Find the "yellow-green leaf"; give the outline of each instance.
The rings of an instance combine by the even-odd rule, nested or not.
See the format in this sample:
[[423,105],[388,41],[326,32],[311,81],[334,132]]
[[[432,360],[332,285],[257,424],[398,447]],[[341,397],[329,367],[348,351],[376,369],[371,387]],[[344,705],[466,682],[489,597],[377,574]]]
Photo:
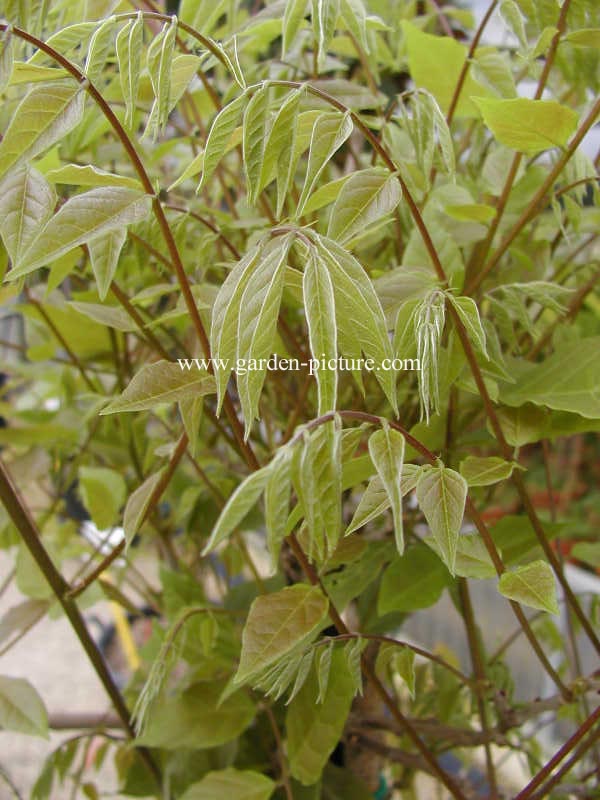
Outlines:
[[502,573],[498,583],[499,592],[504,596],[519,603],[554,614],[559,614],[554,575],[551,568],[547,562],[538,560],[529,564],[518,567],[513,571]]

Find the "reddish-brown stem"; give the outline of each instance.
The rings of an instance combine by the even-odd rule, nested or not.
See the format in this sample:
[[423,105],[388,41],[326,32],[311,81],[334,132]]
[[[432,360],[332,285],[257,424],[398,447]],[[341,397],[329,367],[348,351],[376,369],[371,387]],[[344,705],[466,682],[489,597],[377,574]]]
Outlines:
[[[595,711],[591,714],[572,736],[563,744],[555,754],[534,777],[520,793],[516,795],[515,800],[527,800],[532,797],[534,792],[550,774],[555,767],[579,744],[587,732],[593,728],[600,719],[600,706],[598,706]],[[594,739],[599,735],[597,730],[591,738]]]

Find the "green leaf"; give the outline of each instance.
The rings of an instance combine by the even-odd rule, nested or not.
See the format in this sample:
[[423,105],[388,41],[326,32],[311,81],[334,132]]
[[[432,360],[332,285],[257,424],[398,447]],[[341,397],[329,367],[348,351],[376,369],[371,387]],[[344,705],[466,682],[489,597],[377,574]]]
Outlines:
[[144,219],[150,211],[151,201],[150,196],[131,189],[120,187],[105,187],[91,190],[71,198],[48,221],[31,243],[11,272],[11,278],[20,277],[48,264],[77,247],[107,233]]
[[[467,47],[450,37],[435,36],[424,32],[405,20],[401,24],[406,44],[410,74],[417,87],[426,89],[434,96],[443,113],[447,114],[462,69],[467,55]],[[464,82],[459,101],[456,107],[455,115],[459,117],[472,117],[477,115],[477,111],[471,99],[473,95],[485,96],[489,94],[484,87],[475,80],[469,71]]]
[[396,654],[393,661],[394,667],[406,685],[408,691],[411,698],[415,699],[415,666],[414,668],[415,655],[414,651],[408,647],[401,647]]
[[314,659],[317,666],[318,692],[317,703],[322,703],[325,698],[330,677],[333,648],[333,641],[321,648],[321,652],[319,656]]
[[565,41],[576,47],[583,47],[600,48],[600,28],[582,28],[584,29],[575,30],[567,33],[561,41]]
[[315,121],[312,130],[307,170],[304,184],[296,212],[296,217],[300,217],[309,198],[321,174],[329,161],[342,144],[347,140],[352,132],[353,124],[349,112],[342,114],[338,112],[326,112],[319,115]]
[[472,97],[480,111],[486,125],[500,143],[515,150],[531,154],[538,153],[553,147],[565,147],[576,128],[578,121],[578,115],[575,111],[552,100],[534,100],[526,98],[500,99],[493,99],[482,97]]
[[180,797],[180,800],[215,800],[215,798],[228,798],[228,800],[268,800],[277,786],[271,779],[257,772],[246,770],[238,770],[228,766],[225,770],[208,772],[200,782],[191,784]]
[[85,68],[86,76],[93,85],[99,80],[106,65],[107,56],[113,44],[114,32],[116,18],[112,16],[103,20],[93,35],[90,42]]
[[151,136],[155,138],[163,130],[166,125],[170,109],[171,81],[171,71],[177,31],[177,16],[172,16],[170,23],[165,23],[162,30],[151,42],[147,54],[147,63],[155,98],[144,136]]
[[325,368],[315,370],[318,392],[318,414],[321,415],[336,408],[338,375],[337,370],[328,368],[329,362],[337,358],[337,338],[335,301],[332,280],[326,264],[315,249],[311,249],[303,275],[303,291],[306,319],[308,327],[310,349],[314,359],[318,360],[325,359]]
[[185,748],[196,750],[218,747],[238,737],[251,723],[255,715],[255,705],[245,692],[236,692],[225,699],[221,700],[224,683],[197,683],[174,697],[162,696],[152,710],[148,726],[143,735],[136,740],[142,745],[150,747],[160,747],[169,750],[178,750]]
[[78,186],[90,186],[94,187],[105,186],[120,186],[134,189],[143,190],[140,181],[136,178],[112,173],[91,165],[67,164],[58,168],[50,170],[44,174],[51,183],[60,184],[66,184]]
[[119,74],[122,91],[126,106],[125,123],[127,128],[132,128],[135,109],[138,95],[139,79],[141,68],[141,59],[143,47],[143,29],[144,25],[142,13],[138,12],[137,18],[129,21],[119,33],[116,40],[116,48],[119,65]]
[[288,753],[291,775],[305,785],[313,784],[319,779],[331,753],[341,738],[354,694],[354,682],[346,664],[343,649],[334,647],[331,660],[331,668],[327,688],[321,703],[317,702],[319,691],[317,672],[314,665],[306,682],[287,709],[286,726],[288,737]]
[[152,409],[157,405],[205,395],[215,392],[214,378],[204,370],[192,368],[191,370],[181,369],[178,363],[161,360],[152,364],[148,364],[141,368],[120,396],[115,399],[99,413],[104,414]]
[[276,216],[280,218],[286,194],[292,183],[296,165],[294,154],[297,132],[297,121],[298,111],[303,89],[297,89],[289,95],[281,106],[273,123],[265,146],[260,178],[259,189],[264,188],[270,181],[275,171],[277,182],[277,205]]
[[163,468],[149,476],[128,498],[124,512],[123,519],[123,526],[126,543],[129,545],[145,520],[147,512],[153,498],[153,496],[164,474],[165,468]]
[[124,502],[126,493],[126,485],[122,476],[114,470],[103,467],[96,467],[80,466],[79,471],[79,488],[84,504],[96,526],[101,530],[109,528],[117,523],[119,518],[119,511]]
[[220,411],[236,355],[238,343],[238,322],[241,311],[241,300],[248,282],[262,255],[262,248],[257,246],[252,248],[233,268],[221,286],[212,308],[210,343],[214,366],[217,386],[217,411]]
[[347,336],[351,341],[355,340],[367,357],[374,361],[374,375],[381,386],[394,412],[397,413],[396,376],[393,370],[382,369],[382,361],[393,358],[393,352],[382,307],[372,282],[358,261],[342,247],[333,241],[324,237],[318,237],[319,253],[325,257],[331,279],[333,283],[336,320],[341,337]]
[[[260,362],[267,359],[271,355],[275,340],[280,305],[283,291],[288,252],[292,241],[292,234],[273,241],[270,249],[265,248],[258,263],[249,278],[240,301],[240,310],[238,322],[236,363],[245,365],[244,369],[237,368],[236,372],[238,391],[245,423],[245,436],[249,436],[254,419],[258,417],[259,401],[267,370]],[[259,362],[254,369],[251,360]]]
[[243,125],[243,155],[249,201],[255,204],[259,189],[265,150],[266,129],[268,105],[268,85],[263,85],[254,94],[244,112]]
[[473,203],[471,204],[462,204],[458,205],[452,204],[444,206],[445,213],[454,218],[462,222],[477,222],[485,224],[491,221],[496,216],[496,210],[491,206],[484,204]]
[[558,615],[559,611],[556,593],[555,579],[551,568],[547,562],[538,560],[529,564],[519,567],[513,571],[502,573],[498,583],[498,590],[504,596],[519,603],[554,614]]
[[70,81],[66,83],[43,84],[33,88],[25,97],[15,112],[0,144],[0,177],[4,176],[9,169],[14,169],[23,162],[30,160],[62,139],[79,123],[83,115],[85,92],[79,84],[74,86]]
[[524,49],[527,49],[527,38],[523,16],[515,0],[503,0],[500,7],[500,13],[504,21],[517,38]]
[[240,663],[235,678],[235,683],[239,684],[247,682],[255,677],[267,667],[280,659],[300,642],[307,639],[319,629],[328,614],[328,602],[318,587],[312,587],[305,584],[296,584],[280,591],[260,596],[252,603],[243,633]]
[[396,208],[401,198],[401,187],[395,175],[389,173],[389,170],[382,168],[372,168],[353,173],[343,186],[335,202],[329,222],[327,236],[342,243],[347,242],[357,235],[361,235]]
[[338,196],[343,186],[349,179],[351,175],[345,175],[318,188],[311,196],[307,202],[304,209],[305,214],[318,210],[334,202]]
[[398,557],[388,566],[383,575],[379,591],[377,612],[380,616],[394,611],[410,612],[429,607],[435,604],[441,595],[445,587],[449,585],[449,576],[438,556],[423,543],[408,547],[402,557]]
[[370,455],[382,484],[388,496],[393,515],[396,546],[400,555],[404,553],[404,543],[402,509],[402,501],[401,478],[404,458],[405,444],[404,435],[384,424],[381,429],[374,432],[369,438],[368,445]]
[[324,69],[327,53],[327,49],[335,33],[336,24],[340,9],[340,0],[312,0],[312,20],[314,32],[318,45],[318,70]]
[[208,135],[204,152],[201,177],[197,192],[202,189],[213,174],[225,152],[229,141],[237,125],[240,115],[249,99],[243,94],[222,108],[214,120]]
[[88,249],[92,270],[96,280],[99,296],[102,301],[106,298],[117,269],[120,254],[127,237],[127,229],[117,229],[89,242]]
[[46,709],[41,698],[29,681],[24,679],[0,676],[0,729],[41,737],[48,739],[48,721]]
[[500,399],[509,406],[520,406],[528,402],[558,410],[576,413],[589,419],[600,419],[600,372],[598,368],[598,349],[600,345],[600,337],[596,336],[563,343],[556,347],[554,353],[538,363],[525,362],[514,359],[510,364],[511,372],[516,379],[515,384],[505,384],[501,386]]
[[307,0],[288,0],[285,5],[283,20],[283,31],[282,54],[284,58],[289,52],[292,43],[295,38],[306,13]]
[[39,231],[51,217],[56,203],[56,195],[41,174],[28,165],[11,171],[0,184],[0,234],[13,264],[17,263],[35,238]]
[[454,574],[458,540],[462,523],[468,487],[466,481],[459,473],[443,466],[429,467],[424,467],[416,486],[417,499],[431,530],[432,534],[439,546],[442,559],[452,574]]
[[223,509],[207,543],[202,552],[203,557],[208,554],[238,526],[258,499],[264,490],[270,475],[270,465],[266,466],[252,473],[240,484],[229,498]]
[[508,478],[518,465],[514,462],[510,462],[498,457],[484,457],[468,456],[460,463],[459,470],[461,474],[470,486],[485,486],[492,485]]

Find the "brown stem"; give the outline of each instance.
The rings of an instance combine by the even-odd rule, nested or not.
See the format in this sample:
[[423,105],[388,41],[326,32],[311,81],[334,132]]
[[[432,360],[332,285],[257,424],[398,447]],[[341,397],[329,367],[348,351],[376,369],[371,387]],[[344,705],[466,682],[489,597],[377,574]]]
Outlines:
[[[515,798],[515,800],[526,800],[532,796],[535,791],[552,771],[580,742],[588,731],[593,728],[600,719],[600,705],[595,710],[578,729],[559,749],[555,754],[526,786]],[[597,729],[591,738],[594,739],[598,737],[599,732]]]
[[[109,697],[130,738],[135,738],[135,732],[132,725],[129,711],[119,690],[96,644],[90,634],[83,618],[75,602],[68,597],[69,586],[50,558],[43,544],[34,521],[22,499],[7,470],[0,457],[0,498],[29,551],[55,595],[88,657],[92,666]],[[161,776],[160,771],[151,754],[145,748],[139,747],[138,753],[161,787]]]

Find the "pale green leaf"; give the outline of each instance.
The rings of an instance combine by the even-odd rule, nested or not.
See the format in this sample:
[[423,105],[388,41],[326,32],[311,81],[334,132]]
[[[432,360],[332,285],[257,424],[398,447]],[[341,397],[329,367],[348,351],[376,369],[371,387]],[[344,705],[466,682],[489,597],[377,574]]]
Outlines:
[[265,489],[265,521],[267,532],[267,540],[273,566],[276,566],[282,542],[286,534],[286,522],[288,517],[291,488],[291,481],[290,460],[288,451],[280,451],[282,454],[274,460]]
[[252,473],[240,484],[229,498],[219,517],[217,522],[212,531],[209,539],[202,552],[203,557],[213,550],[219,543],[229,536],[249,512],[265,489],[270,475],[270,465],[266,466]]
[[220,288],[212,309],[210,336],[210,344],[214,363],[217,386],[217,411],[221,408],[230,374],[233,368],[237,350],[238,321],[241,309],[241,301],[244,291],[253,271],[260,261],[262,251],[261,247],[254,247],[240,260],[230,272]]
[[67,184],[77,186],[88,186],[92,187],[109,186],[120,186],[134,189],[142,190],[142,185],[137,178],[111,173],[92,165],[67,164],[58,168],[47,171],[44,176],[53,184]]
[[496,210],[491,206],[483,204],[463,204],[459,205],[453,204],[449,204],[444,207],[444,212],[453,218],[463,222],[476,222],[484,224],[489,223],[496,216]]
[[353,173],[343,186],[335,202],[330,218],[327,236],[340,242],[344,243],[356,236],[362,234],[396,208],[401,198],[401,190],[398,179],[385,168],[371,168]]
[[46,614],[50,607],[52,601],[44,599],[32,599],[25,600],[10,608],[3,614],[0,620],[0,643],[3,643],[28,631]]
[[34,87],[25,97],[16,110],[0,144],[0,177],[4,176],[9,169],[13,169],[26,160],[30,160],[59,141],[80,122],[83,115],[85,92],[81,86],[68,81],[63,83],[44,84]]
[[125,332],[131,332],[136,330],[136,325],[127,312],[120,306],[96,303],[72,302],[68,305],[77,312],[106,327]]
[[120,254],[127,237],[127,229],[121,228],[110,232],[90,242],[88,248],[92,270],[96,280],[99,295],[101,300],[105,299],[117,269]]
[[0,33],[0,94],[10,84],[13,71],[14,57],[14,50],[12,30],[10,26]]
[[239,770],[229,767],[223,770],[208,772],[199,782],[191,784],[180,797],[180,800],[215,800],[215,798],[226,798],[230,800],[269,800],[277,785],[271,779],[257,772],[246,770]]
[[524,19],[517,3],[513,0],[503,0],[500,6],[500,13],[506,24],[518,39],[521,46],[526,49],[527,47],[527,37],[525,29]]
[[526,565],[518,567],[514,571],[502,573],[498,583],[498,590],[504,596],[519,603],[554,614],[559,614],[554,574],[548,563],[541,560],[537,560]]
[[151,364],[147,364],[140,369],[120,396],[116,398],[99,413],[104,414],[148,410],[162,403],[169,403],[203,395],[215,393],[215,379],[204,370],[193,368],[189,370],[181,368],[177,362],[161,360]]
[[311,195],[304,208],[304,213],[308,214],[313,211],[316,211],[334,202],[338,196],[343,186],[349,179],[351,175],[345,175],[320,187]]
[[362,0],[341,0],[340,9],[342,18],[345,25],[354,37],[360,44],[367,55],[370,51],[369,44],[367,37],[367,12],[363,4]]
[[515,462],[510,462],[498,457],[485,457],[467,456],[464,460],[460,462],[459,470],[462,475],[470,486],[486,486],[491,485],[506,479],[512,474],[514,468],[518,466]]
[[198,456],[200,444],[199,438],[200,426],[203,412],[204,400],[204,396],[191,396],[193,397],[184,398],[179,401],[179,409],[182,420],[189,442],[190,452],[195,459]]
[[171,85],[171,71],[177,31],[177,17],[173,16],[169,23],[165,23],[161,32],[151,41],[147,55],[147,63],[155,98],[144,136],[151,136],[155,138],[164,128],[167,122],[170,109]]
[[61,68],[45,67],[36,65],[29,62],[15,62],[13,66],[10,82],[11,86],[18,85],[24,83],[33,83],[43,81],[53,81],[67,77],[67,73]]
[[315,370],[318,392],[318,414],[321,415],[336,408],[338,374],[337,370],[328,368],[331,360],[337,358],[337,343],[336,312],[333,285],[327,265],[315,250],[311,249],[303,275],[303,290],[306,318],[308,327],[310,348],[313,358],[317,360],[325,359],[324,369],[319,368]]
[[79,489],[84,504],[97,528],[101,530],[107,529],[116,524],[119,518],[119,511],[125,500],[126,490],[126,485],[122,476],[114,470],[102,467],[81,466],[78,471],[79,479]]
[[576,129],[578,121],[578,113],[554,100],[535,100],[527,98],[501,99],[493,99],[474,96],[473,100],[481,112],[486,125],[500,143],[515,150],[531,154],[538,153],[553,147],[564,147]]
[[[391,505],[389,496],[378,474],[369,483],[358,505],[351,521],[345,533],[346,537],[350,534],[385,512]],[[419,466],[411,464],[404,464],[400,481],[401,493],[403,497],[415,488],[419,473]]]
[[240,310],[238,322],[236,362],[238,366],[236,372],[238,391],[245,423],[245,434],[247,438],[251,430],[252,423],[258,416],[259,401],[266,374],[266,366],[260,363],[271,355],[274,344],[285,275],[287,256],[292,240],[291,235],[273,241],[269,251],[265,248],[258,263],[249,278],[240,301]]
[[[396,376],[393,370],[383,368],[384,359],[393,359],[393,353],[381,304],[372,282],[359,262],[342,247],[332,240],[319,236],[319,253],[325,257],[331,280],[333,284],[335,307],[335,317],[341,337],[345,334],[351,341],[356,341],[366,356],[374,361],[374,373],[395,413],[397,412],[396,383]],[[318,357],[313,349],[314,356]]]
[[306,13],[307,0],[288,0],[285,5],[285,9],[283,19],[283,34],[282,53],[284,58],[289,52],[292,43],[295,38]]
[[477,305],[472,298],[464,296],[454,296],[451,292],[446,295],[451,302],[468,334],[469,338],[481,353],[487,358],[486,338]]
[[237,125],[240,116],[248,100],[246,95],[242,94],[223,108],[214,119],[208,135],[203,157],[201,179],[197,191],[199,192],[206,184],[214,172],[226,151],[227,146]]
[[465,479],[458,473],[441,465],[424,467],[416,485],[417,499],[431,530],[433,536],[439,546],[441,557],[451,573],[454,574],[458,541],[462,524],[468,487]]
[[405,444],[404,435],[384,424],[381,429],[374,432],[370,437],[368,443],[369,452],[377,473],[388,496],[393,515],[396,546],[400,555],[404,553],[404,543],[402,509],[402,501],[401,478],[404,458]]
[[317,703],[322,703],[325,698],[329,681],[333,649],[333,643],[331,642],[321,648],[321,652],[315,659],[315,663],[317,667],[318,689],[319,691],[317,699]]
[[[461,577],[480,579],[488,579],[496,576],[497,572],[490,555],[484,543],[479,534],[464,534],[459,537],[455,565],[455,574]],[[430,536],[426,536],[423,541],[441,558],[441,553],[438,543]]]
[[334,648],[332,654],[331,669],[326,693],[321,703],[316,703],[319,692],[318,679],[314,665],[305,684],[288,708],[286,719],[286,728],[288,736],[288,754],[291,774],[304,785],[312,785],[319,779],[331,753],[341,738],[354,694],[354,682],[345,662],[344,654],[341,648]]
[[126,542],[128,546],[135,536],[145,520],[149,508],[165,471],[165,467],[156,472],[151,475],[130,495],[127,501],[123,516],[123,528]]
[[296,584],[277,592],[259,596],[252,603],[243,633],[241,658],[235,680],[239,684],[250,680],[267,667],[280,659],[300,642],[314,634],[322,624],[328,612],[328,601],[319,588],[301,584]]
[[254,94],[244,112],[243,125],[243,154],[247,185],[248,196],[251,203],[255,203],[259,190],[265,150],[266,129],[268,105],[268,86],[263,85]]
[[40,696],[31,684],[25,679],[4,676],[0,676],[0,729],[30,735],[48,738],[48,721],[46,709]]
[[113,43],[115,28],[116,18],[112,16],[103,20],[93,35],[90,42],[85,68],[86,76],[93,85],[99,80],[106,65],[107,58]]
[[201,61],[200,57],[187,53],[173,57],[169,67],[170,72],[168,100],[166,111],[160,107],[157,101],[153,104],[147,126],[148,131],[159,131],[159,114],[166,115],[165,120],[181,98],[185,92],[192,79],[196,74]]
[[297,118],[299,105],[303,90],[299,89],[289,94],[279,109],[269,133],[264,150],[264,158],[261,170],[259,190],[265,187],[271,181],[274,173],[277,180],[277,218],[281,215],[285,196],[293,179],[296,163],[294,156],[294,151],[297,129]]
[[18,263],[40,230],[50,218],[56,204],[56,195],[43,176],[28,164],[18,169],[11,170],[0,184],[0,234],[13,264]]
[[340,535],[341,517],[341,441],[340,428],[336,420],[332,421],[320,426],[313,432],[304,438],[299,464],[299,479],[298,494],[302,499],[309,540],[309,559],[315,553],[320,561],[333,551]]
[[126,106],[125,123],[128,128],[133,128],[133,118],[138,96],[139,78],[141,70],[141,61],[143,45],[143,30],[144,26],[142,14],[138,12],[137,18],[129,21],[119,33],[116,40],[116,48],[119,65],[119,73],[122,91]]
[[334,154],[349,137],[354,127],[349,113],[342,114],[338,112],[326,112],[319,115],[315,121],[312,130],[307,170],[304,184],[296,213],[297,218],[302,215],[304,207],[325,167]]
[[121,187],[104,187],[91,190],[71,198],[49,219],[11,272],[11,277],[16,278],[48,264],[75,248],[109,232],[144,219],[150,211],[151,201],[150,196],[134,190]]
[[335,32],[337,19],[339,15],[340,7],[340,0],[312,0],[312,20],[315,37],[318,45],[318,69],[323,70],[327,55],[327,50]]

